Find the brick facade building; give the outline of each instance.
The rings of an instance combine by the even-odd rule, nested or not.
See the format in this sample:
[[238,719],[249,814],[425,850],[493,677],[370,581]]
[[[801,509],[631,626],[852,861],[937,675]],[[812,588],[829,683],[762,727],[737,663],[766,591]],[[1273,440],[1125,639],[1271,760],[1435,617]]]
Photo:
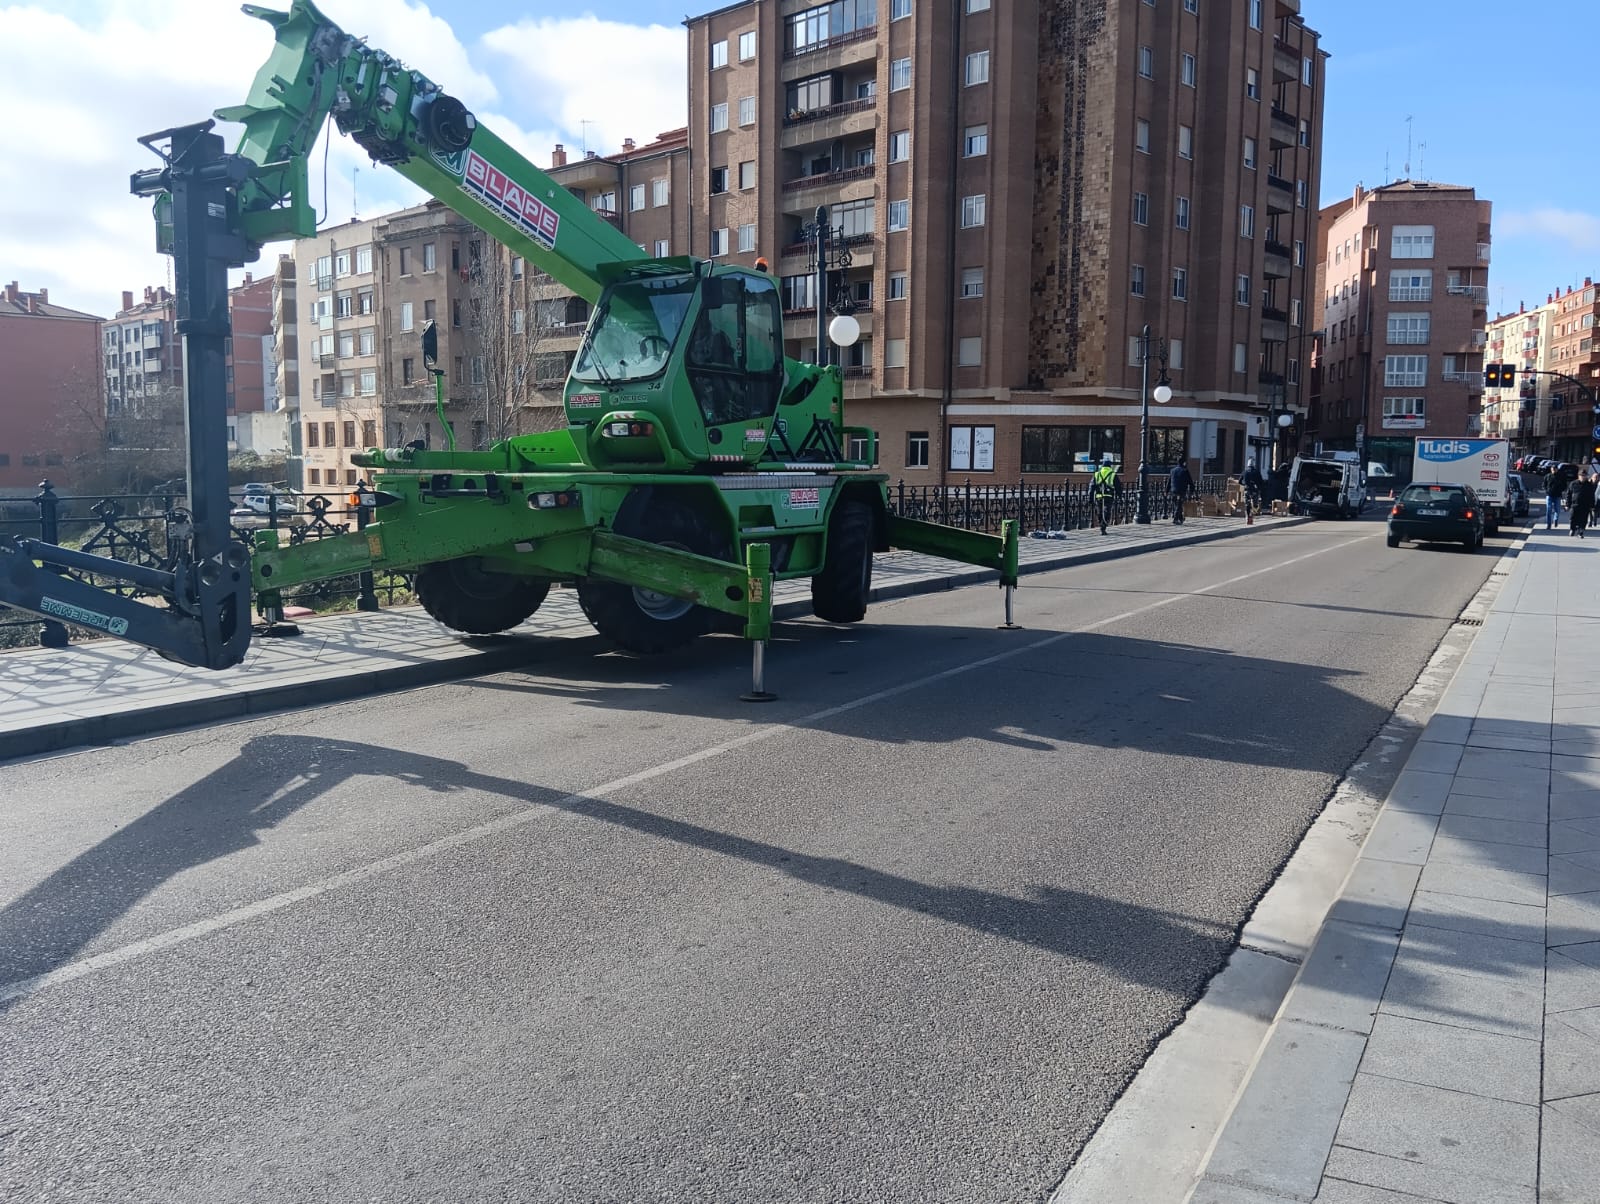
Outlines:
[[0,393],[0,496],[33,496],[45,477],[58,487],[72,487],[80,458],[95,449],[104,403],[101,372],[102,319],[51,303],[47,289],[29,293],[11,281],[0,295],[0,362],[5,365],[5,388]]

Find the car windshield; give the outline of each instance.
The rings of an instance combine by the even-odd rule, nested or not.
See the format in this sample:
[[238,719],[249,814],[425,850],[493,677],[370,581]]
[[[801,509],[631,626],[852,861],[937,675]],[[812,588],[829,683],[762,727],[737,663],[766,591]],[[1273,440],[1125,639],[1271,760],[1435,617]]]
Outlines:
[[640,380],[655,376],[665,368],[695,294],[696,279],[691,273],[631,279],[612,286],[600,303],[587,337],[573,366],[573,377],[584,382],[605,384]]
[[1450,485],[1414,485],[1407,488],[1401,495],[1401,501],[1425,504],[1443,504],[1465,500],[1465,491],[1463,487]]

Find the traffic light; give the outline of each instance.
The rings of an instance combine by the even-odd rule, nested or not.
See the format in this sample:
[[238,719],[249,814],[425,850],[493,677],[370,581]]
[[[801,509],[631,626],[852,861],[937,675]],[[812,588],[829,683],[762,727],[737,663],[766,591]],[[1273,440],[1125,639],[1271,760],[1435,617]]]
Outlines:
[[1501,387],[1501,380],[1502,364],[1486,364],[1484,368],[1484,379],[1485,387],[1489,389],[1497,389]]
[[1500,372],[1500,387],[1504,389],[1515,388],[1517,367],[1512,364],[1500,364],[1499,368]]

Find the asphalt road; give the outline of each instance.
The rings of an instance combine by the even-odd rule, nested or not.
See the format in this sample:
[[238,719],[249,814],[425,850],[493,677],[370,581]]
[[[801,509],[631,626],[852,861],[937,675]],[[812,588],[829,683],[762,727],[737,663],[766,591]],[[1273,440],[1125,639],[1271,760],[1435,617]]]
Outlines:
[[1042,1201],[1140,1064],[1221,964],[1251,906],[1494,563],[1493,554],[1385,545],[1377,521],[1306,525],[1028,578],[1017,599],[1022,631],[999,631],[997,592],[977,587],[878,607],[857,629],[787,624],[769,659],[776,704],[739,704],[747,657],[734,639],[654,662],[597,653],[594,641],[561,641],[540,669],[225,725],[0,767],[0,1191],[0,1197],[40,1201],[738,1201]]

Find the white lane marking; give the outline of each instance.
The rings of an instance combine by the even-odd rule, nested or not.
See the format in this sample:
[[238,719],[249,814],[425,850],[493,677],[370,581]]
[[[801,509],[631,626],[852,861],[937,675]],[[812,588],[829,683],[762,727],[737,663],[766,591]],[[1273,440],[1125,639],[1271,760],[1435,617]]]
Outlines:
[[968,672],[1040,650],[1075,635],[1099,629],[1193,597],[1236,584],[1354,544],[1360,539],[1349,539],[1182,594],[1176,594],[1091,623],[829,707],[791,721],[766,725],[724,742],[614,780],[585,791],[570,793],[552,803],[540,804],[341,873],[51,970],[39,975],[0,986],[0,1004],[21,998],[56,984],[72,981],[237,925],[496,834],[517,828],[586,800],[615,793],[765,739],[826,720]]

